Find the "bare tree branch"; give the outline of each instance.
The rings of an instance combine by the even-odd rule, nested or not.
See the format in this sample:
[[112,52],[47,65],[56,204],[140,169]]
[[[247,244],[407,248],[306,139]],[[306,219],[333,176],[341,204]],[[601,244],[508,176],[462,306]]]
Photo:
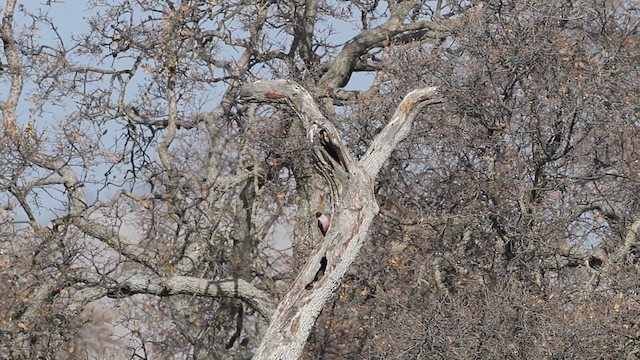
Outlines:
[[270,295],[258,289],[246,281],[241,279],[219,280],[212,280],[183,276],[161,277],[135,274],[133,275],[124,275],[114,279],[96,276],[86,279],[92,283],[106,284],[107,296],[114,298],[126,297],[136,294],[146,294],[164,297],[174,295],[190,295],[216,298],[227,297],[240,299],[260,313],[263,318],[268,319],[272,316],[275,306]]
[[13,28],[13,19],[16,2],[15,0],[8,0],[6,4],[0,30],[0,34],[4,47],[4,51],[8,64],[8,69],[10,76],[10,87],[6,101],[0,103],[0,108],[3,114],[5,128],[11,136],[16,136],[18,131],[17,126],[16,111],[19,98],[22,91],[23,82],[22,77],[22,68],[14,35]]
[[[404,24],[403,23],[407,15],[420,1],[405,1],[397,5],[389,19],[384,23],[377,27],[364,30],[345,45],[338,56],[328,65],[328,71],[325,73],[320,81],[320,85],[324,88],[333,89],[345,86],[348,82],[352,73],[352,68],[356,64],[359,57],[363,55],[374,46],[380,46],[384,41],[404,32],[415,32],[420,30],[429,29],[434,30],[438,28],[437,24],[427,21]],[[422,33],[420,37],[426,36]]]
[[360,161],[360,165],[373,177],[375,178],[383,165],[386,163],[391,153],[401,141],[405,139],[411,129],[413,121],[421,109],[428,105],[442,103],[443,98],[436,98],[437,90],[434,86],[429,88],[418,89],[407,94],[398,107],[391,119],[382,131],[374,138],[367,151]]

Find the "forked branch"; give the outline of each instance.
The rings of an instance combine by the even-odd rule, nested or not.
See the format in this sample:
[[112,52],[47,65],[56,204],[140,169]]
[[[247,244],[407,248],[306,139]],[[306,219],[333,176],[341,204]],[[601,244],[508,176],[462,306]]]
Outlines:
[[[382,164],[387,161],[393,149],[408,133],[413,119],[424,105],[438,101],[432,99],[436,88],[419,89],[409,94],[400,105],[392,120],[376,138],[366,156],[360,163],[354,161],[347,148],[342,142],[335,126],[322,115],[317,105],[309,93],[299,85],[285,80],[261,81],[240,87],[241,100],[262,103],[280,103],[288,105],[300,118],[309,138],[310,147],[315,157],[319,169],[335,191],[332,223],[322,242],[315,247],[302,270],[278,306],[254,359],[295,359],[299,357],[318,315],[339,285],[345,273],[354,261],[368,234],[368,230],[379,209],[374,196],[374,178]],[[325,275],[318,277],[318,269],[322,269]]]

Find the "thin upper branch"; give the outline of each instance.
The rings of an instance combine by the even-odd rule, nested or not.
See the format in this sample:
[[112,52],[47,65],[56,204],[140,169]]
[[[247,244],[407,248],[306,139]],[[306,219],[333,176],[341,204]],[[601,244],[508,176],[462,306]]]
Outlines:
[[31,154],[30,158],[37,165],[57,172],[60,176],[66,190],[69,201],[69,215],[64,219],[69,224],[73,224],[86,234],[100,240],[131,260],[143,264],[148,267],[155,268],[154,256],[150,252],[143,248],[136,245],[123,242],[118,233],[108,226],[102,224],[98,221],[89,218],[90,213],[87,211],[88,207],[84,185],[78,178],[73,168],[63,159],[47,157],[41,154]]

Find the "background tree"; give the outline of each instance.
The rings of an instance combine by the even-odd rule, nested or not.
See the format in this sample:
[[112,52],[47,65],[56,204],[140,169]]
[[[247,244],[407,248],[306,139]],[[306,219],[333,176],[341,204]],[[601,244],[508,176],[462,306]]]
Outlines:
[[[638,40],[638,13],[632,2],[610,1],[443,2],[405,1],[90,1],[86,33],[62,36],[57,18],[47,15],[48,6],[8,1],[3,9],[0,77],[2,81],[2,222],[2,356],[17,358],[140,358],[269,358],[276,344],[305,343],[306,332],[328,299],[303,353],[306,358],[557,358],[578,354],[586,358],[635,356],[638,350],[637,232],[640,227],[637,204]],[[316,227],[315,212],[332,216],[332,226],[324,239]],[[445,102],[420,114],[421,106],[435,102],[430,85],[437,86]],[[86,338],[113,335],[97,346]],[[340,279],[364,243],[356,264]],[[284,78],[295,82],[257,81]]]
[[[439,116],[431,112],[429,120],[417,122],[409,141],[404,141],[378,179],[376,195],[382,211],[368,245],[333,305],[325,310],[308,345],[309,358],[342,354],[354,358],[564,358],[633,358],[638,354],[637,293],[637,134],[638,108],[633,99],[638,97],[638,13],[630,2],[533,2],[490,2],[477,5],[440,24],[448,36],[444,41],[396,46],[389,53],[386,66],[397,71],[377,99],[387,99],[422,81],[438,86],[448,101]],[[390,107],[379,102],[370,104],[352,117],[352,126],[365,133],[370,124],[368,115]]]

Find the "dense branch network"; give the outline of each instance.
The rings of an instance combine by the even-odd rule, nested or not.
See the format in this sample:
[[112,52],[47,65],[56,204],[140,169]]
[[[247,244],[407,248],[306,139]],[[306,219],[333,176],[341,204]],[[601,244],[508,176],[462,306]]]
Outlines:
[[[483,338],[492,321],[513,310],[514,318],[505,320],[507,345],[487,350],[511,349],[513,326],[538,326],[560,312],[563,325],[574,309],[615,309],[599,315],[624,338],[617,348],[634,346],[637,314],[614,306],[638,300],[636,282],[640,227],[637,191],[638,158],[637,99],[637,10],[628,1],[532,2],[527,6],[509,6],[500,2],[406,1],[113,1],[91,2],[86,33],[66,39],[44,5],[8,0],[2,11],[0,65],[2,126],[0,169],[0,280],[7,291],[2,295],[0,357],[51,358],[75,336],[84,310],[98,303],[124,317],[131,310],[137,314],[126,324],[137,341],[183,348],[195,358],[250,357],[257,347],[257,359],[297,358],[306,342],[311,356],[343,346],[378,358],[389,357],[388,347],[402,348],[402,357],[420,357],[434,349],[481,348],[501,337]],[[359,71],[375,76],[372,85],[363,90],[344,89]],[[352,39],[331,32],[342,25],[358,27]],[[157,333],[139,333],[135,323],[157,324]],[[385,322],[379,308],[390,309],[403,321]],[[413,326],[407,339],[392,338],[405,323]],[[535,333],[552,334],[543,348],[562,336],[545,327]],[[159,302],[172,316],[145,311]],[[421,112],[426,106],[442,103],[426,119]],[[366,267],[355,260],[360,249],[367,254]],[[350,266],[358,266],[356,279],[345,275]],[[451,338],[471,339],[460,346],[445,340]],[[521,342],[520,354],[528,352],[531,341]],[[331,307],[324,306],[337,291],[342,291]],[[480,298],[473,308],[459,305]],[[423,339],[412,332],[423,326]],[[393,288],[382,297],[372,293]]]

